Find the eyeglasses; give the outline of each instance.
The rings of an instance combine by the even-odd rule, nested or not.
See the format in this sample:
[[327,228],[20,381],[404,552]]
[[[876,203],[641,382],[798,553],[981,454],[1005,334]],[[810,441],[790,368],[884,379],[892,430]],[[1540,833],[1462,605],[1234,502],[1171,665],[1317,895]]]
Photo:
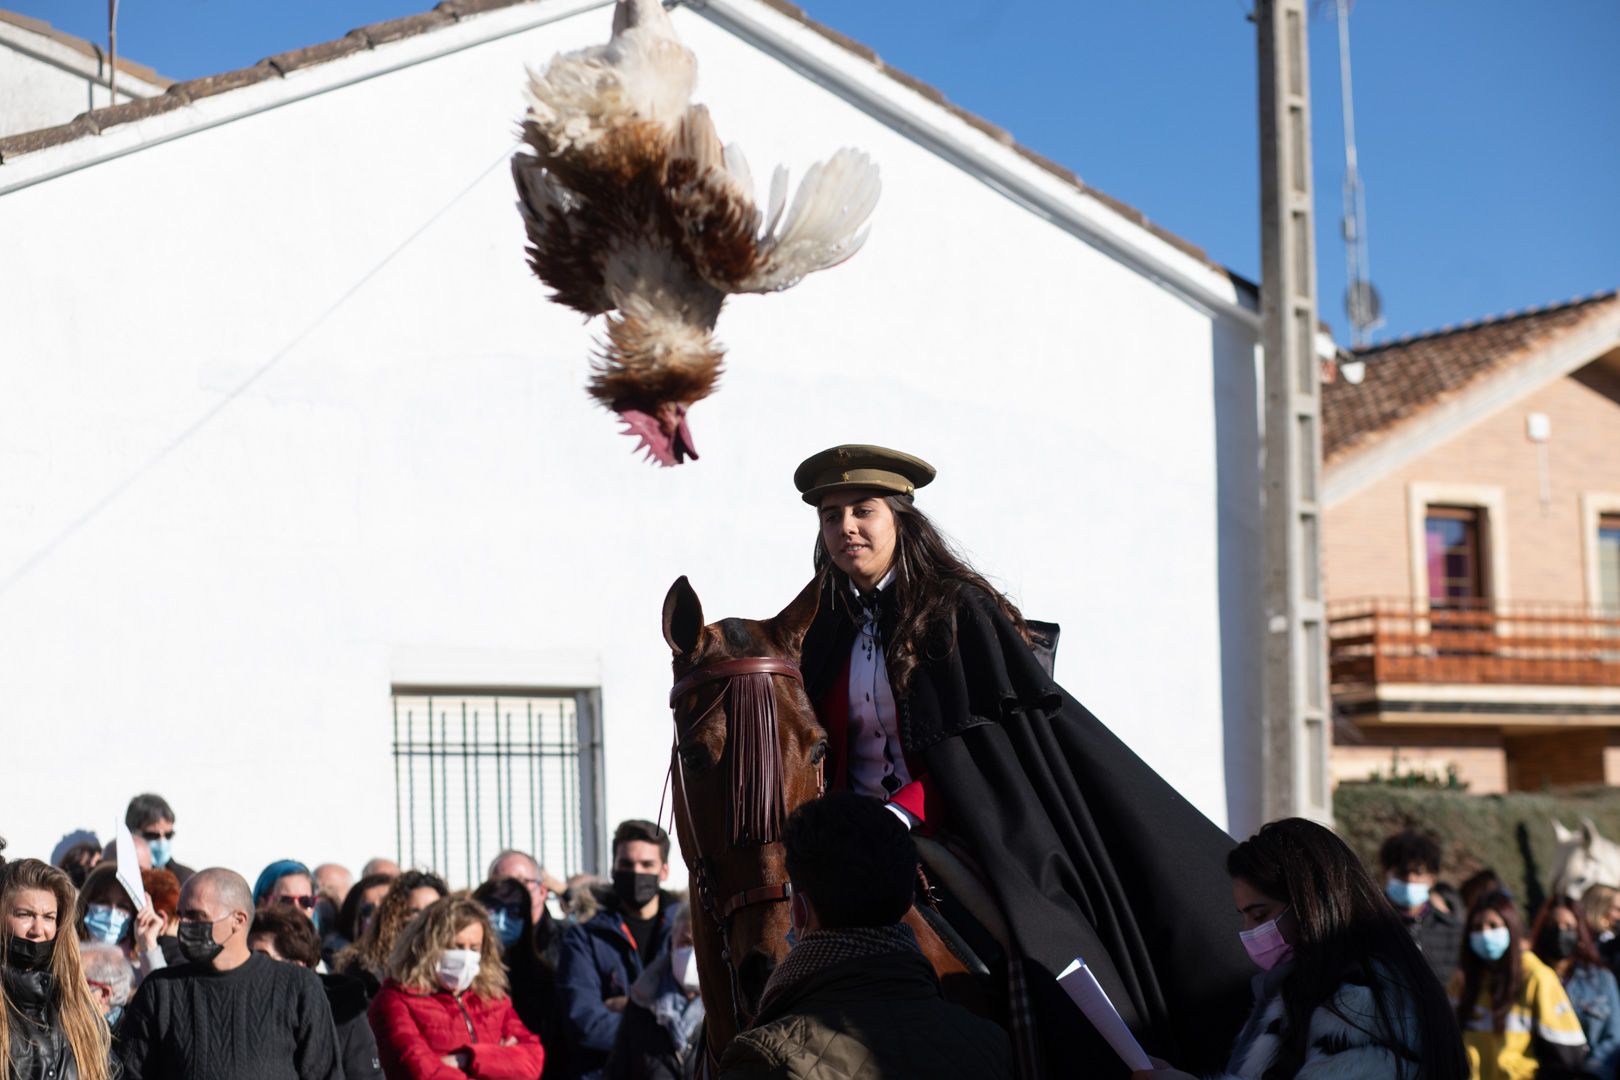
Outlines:
[[308,910],[315,908],[319,901],[316,896],[300,896],[282,895],[275,898],[277,903],[294,904],[303,909]]
[[154,830],[141,830],[140,835],[149,842],[154,842],[164,840],[171,840],[175,834],[175,830],[171,829],[166,832],[161,832]]

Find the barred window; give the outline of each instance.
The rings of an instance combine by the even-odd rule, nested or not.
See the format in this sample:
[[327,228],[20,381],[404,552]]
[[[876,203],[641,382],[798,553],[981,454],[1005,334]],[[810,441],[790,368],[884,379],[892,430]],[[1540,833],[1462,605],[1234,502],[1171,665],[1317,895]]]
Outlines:
[[393,734],[398,862],[433,869],[455,886],[481,883],[492,858],[504,848],[526,850],[558,878],[577,872],[600,873],[602,856],[599,692],[595,690],[538,690],[399,686],[393,688]]

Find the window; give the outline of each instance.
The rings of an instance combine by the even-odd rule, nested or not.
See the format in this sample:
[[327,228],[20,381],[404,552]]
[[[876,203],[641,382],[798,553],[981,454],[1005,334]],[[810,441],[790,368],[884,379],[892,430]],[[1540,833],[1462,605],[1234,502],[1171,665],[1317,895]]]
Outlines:
[[1464,608],[1475,607],[1486,597],[1480,536],[1480,513],[1478,509],[1467,507],[1429,506],[1427,510],[1425,525],[1429,601],[1433,608]]
[[601,770],[596,691],[493,691],[436,687],[395,687],[393,691],[393,761],[395,773],[398,859],[402,865],[432,868],[453,884],[477,885],[496,853],[511,847],[529,852],[556,876],[599,871]]
[[1604,514],[1599,517],[1597,549],[1598,575],[1598,603],[1607,614],[1620,613],[1620,514]]

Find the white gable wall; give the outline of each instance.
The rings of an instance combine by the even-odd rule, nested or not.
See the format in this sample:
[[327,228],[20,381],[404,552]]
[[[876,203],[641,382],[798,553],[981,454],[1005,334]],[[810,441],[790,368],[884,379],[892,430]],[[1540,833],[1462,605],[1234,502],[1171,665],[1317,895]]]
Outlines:
[[[52,35],[0,18],[0,137],[67,123],[83,112],[110,104],[105,62],[102,58],[89,56]],[[129,73],[120,67],[116,83],[118,103],[162,93],[164,88]]]
[[657,618],[669,582],[688,573],[710,616],[771,614],[806,581],[815,520],[790,487],[791,470],[806,454],[841,440],[896,444],[934,461],[942,476],[919,500],[1033,616],[1062,622],[1059,679],[1218,823],[1243,804],[1250,766],[1243,750],[1259,666],[1245,597],[1258,591],[1253,332],[1141,276],[685,8],[676,23],[700,57],[701,87],[724,137],[742,142],[761,182],[778,159],[796,171],[848,143],[880,161],[886,190],[865,252],[783,295],[731,300],[719,326],[732,358],[720,392],[691,413],[701,461],[670,471],[642,466],[582,391],[592,329],[550,303],[527,271],[507,168],[524,65],[603,36],[608,15],[597,10],[54,177],[0,197],[6,344],[0,381],[0,691],[12,729],[60,733],[78,756],[43,755],[0,789],[0,829],[18,854],[42,853],[70,827],[109,829],[132,792],[161,790],[180,813],[182,861],[255,870],[274,857],[358,862],[394,848],[394,798],[388,703],[391,681],[602,687],[608,822],[655,812],[668,751],[667,658]]

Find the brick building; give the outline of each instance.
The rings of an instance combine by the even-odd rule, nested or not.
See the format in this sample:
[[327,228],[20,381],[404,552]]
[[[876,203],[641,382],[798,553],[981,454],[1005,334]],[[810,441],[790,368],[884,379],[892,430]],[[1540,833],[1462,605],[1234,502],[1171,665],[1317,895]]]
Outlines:
[[1620,783],[1620,293],[1609,293],[1399,340],[1342,357],[1338,377],[1323,386],[1324,588],[1329,603],[1330,661],[1336,721],[1335,779],[1359,778],[1389,767],[1397,747],[1404,766],[1442,773],[1452,765],[1476,793],[1534,789],[1562,784]]

